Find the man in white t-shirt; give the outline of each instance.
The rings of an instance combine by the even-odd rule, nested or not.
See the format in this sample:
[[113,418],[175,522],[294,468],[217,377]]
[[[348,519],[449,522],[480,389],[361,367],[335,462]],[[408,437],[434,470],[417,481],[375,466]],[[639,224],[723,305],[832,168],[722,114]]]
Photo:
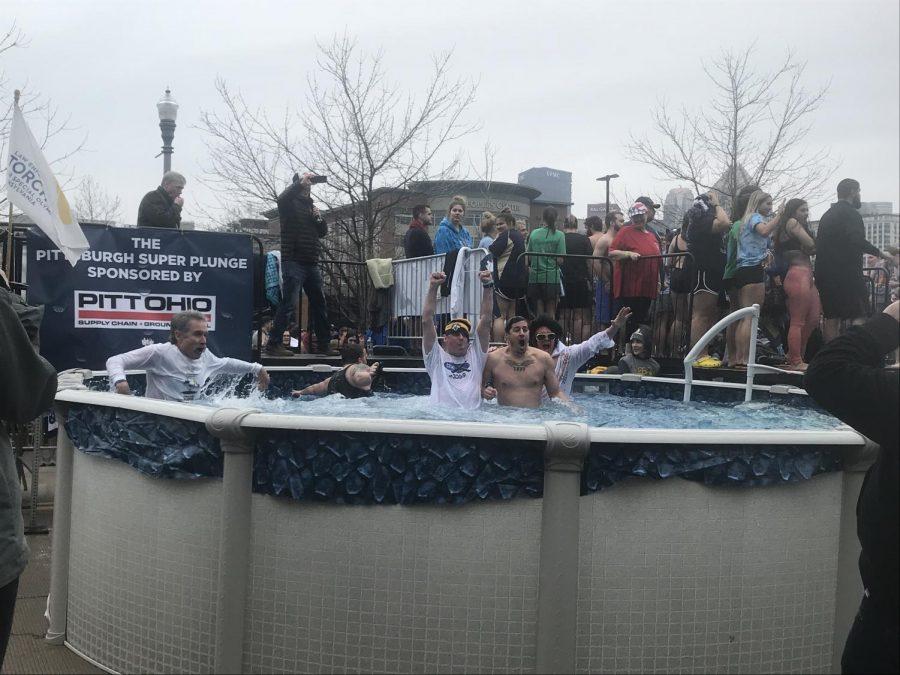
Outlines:
[[253,374],[257,377],[259,389],[263,391],[269,386],[269,375],[262,365],[229,358],[218,358],[206,348],[208,329],[206,318],[198,312],[186,311],[174,315],[171,321],[171,333],[170,342],[149,345],[126,353],[112,356],[106,362],[111,389],[118,393],[127,395],[131,393],[125,374],[125,370],[146,369],[146,397],[177,401],[192,401],[208,381],[220,374]]
[[425,367],[431,379],[431,401],[436,404],[472,410],[480,408],[482,402],[481,389],[481,380],[490,338],[490,330],[493,313],[493,284],[490,270],[480,272],[479,277],[484,286],[479,319],[475,332],[475,339],[470,344],[471,322],[464,318],[455,318],[447,323],[443,331],[443,346],[438,341],[434,320],[437,291],[446,278],[443,272],[432,273],[423,306],[423,351]]

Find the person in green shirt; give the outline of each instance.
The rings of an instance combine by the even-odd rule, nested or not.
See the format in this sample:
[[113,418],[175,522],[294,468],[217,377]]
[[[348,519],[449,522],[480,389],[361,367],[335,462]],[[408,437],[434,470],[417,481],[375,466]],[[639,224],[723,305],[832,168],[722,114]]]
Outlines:
[[[560,292],[560,272],[559,265],[563,259],[542,255],[528,257],[529,268],[528,301],[534,305],[535,315],[547,315],[555,318]],[[546,207],[542,214],[543,225],[531,233],[527,244],[526,253],[554,254],[566,255],[565,235],[556,229],[557,211],[552,207]]]

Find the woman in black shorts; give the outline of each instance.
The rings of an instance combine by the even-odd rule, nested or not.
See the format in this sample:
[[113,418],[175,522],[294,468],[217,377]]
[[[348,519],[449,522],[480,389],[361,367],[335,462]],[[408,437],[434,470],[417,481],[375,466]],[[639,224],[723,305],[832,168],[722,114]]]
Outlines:
[[[731,226],[730,219],[720,205],[715,191],[698,196],[685,216],[683,235],[694,258],[696,273],[694,286],[692,290],[691,346],[697,343],[700,339],[719,319],[724,302],[723,277],[725,263],[724,236]],[[708,356],[708,351],[704,348],[693,365],[700,367],[721,367],[721,361]]]

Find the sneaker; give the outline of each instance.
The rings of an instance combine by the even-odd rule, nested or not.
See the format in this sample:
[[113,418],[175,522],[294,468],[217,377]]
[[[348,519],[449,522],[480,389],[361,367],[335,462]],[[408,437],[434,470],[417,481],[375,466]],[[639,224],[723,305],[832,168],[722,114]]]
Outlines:
[[287,357],[293,357],[297,355],[294,352],[281,344],[267,346],[263,353],[265,356],[282,358]]

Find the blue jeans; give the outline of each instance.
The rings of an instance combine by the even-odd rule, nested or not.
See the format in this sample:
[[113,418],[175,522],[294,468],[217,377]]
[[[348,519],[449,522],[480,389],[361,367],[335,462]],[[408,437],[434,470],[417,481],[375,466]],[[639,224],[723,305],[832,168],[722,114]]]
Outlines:
[[281,343],[283,334],[294,322],[294,304],[301,289],[306,293],[309,303],[309,314],[318,344],[318,351],[323,353],[328,351],[330,336],[325,299],[320,271],[315,263],[307,264],[290,261],[282,261],[282,300],[278,306],[273,327],[269,335],[268,346],[274,346]]

